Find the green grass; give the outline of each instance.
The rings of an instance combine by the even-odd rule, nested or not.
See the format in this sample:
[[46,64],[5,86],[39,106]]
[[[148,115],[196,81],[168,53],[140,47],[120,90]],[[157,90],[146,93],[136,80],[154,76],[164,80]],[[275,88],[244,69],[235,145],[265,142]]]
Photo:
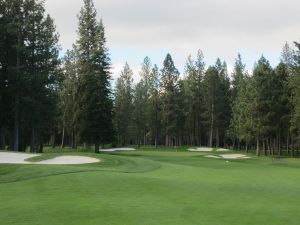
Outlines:
[[37,161],[63,155],[80,155],[96,157],[101,159],[100,163],[73,166],[35,165],[0,165],[0,224],[7,225],[228,225],[245,225],[249,224],[266,225],[298,225],[300,218],[299,210],[300,204],[300,159],[282,159],[275,163],[269,158],[254,158],[247,160],[227,160],[206,158],[202,156],[209,153],[188,152],[183,150],[177,152],[163,149],[159,150],[144,149],[136,152],[118,152],[111,154],[98,154],[78,152],[70,153],[48,153],[30,160]]

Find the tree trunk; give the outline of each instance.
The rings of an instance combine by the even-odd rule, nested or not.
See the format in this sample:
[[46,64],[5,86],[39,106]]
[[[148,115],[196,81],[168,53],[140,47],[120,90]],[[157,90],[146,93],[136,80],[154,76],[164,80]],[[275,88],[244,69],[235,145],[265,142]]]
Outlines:
[[295,148],[294,141],[294,134],[292,134],[292,151],[291,154],[293,158],[294,156],[294,152]]
[[248,152],[248,143],[246,143],[246,147],[245,150],[247,154]]
[[6,146],[5,141],[5,129],[2,125],[0,128],[0,150],[5,150],[5,144]]
[[52,135],[51,140],[51,145],[52,149],[54,149],[56,145],[56,136],[55,131]]
[[259,138],[257,137],[256,143],[257,141],[256,146],[256,155],[259,156],[260,156],[260,152],[259,143]]
[[40,141],[39,149],[39,153],[43,153],[43,148],[44,146],[42,141]]
[[262,142],[263,146],[262,149],[263,147],[263,152],[265,156],[267,155],[266,153],[265,142],[265,141],[264,138]]
[[269,155],[273,155],[273,152],[271,151],[270,144],[270,139],[269,138],[265,141],[267,141],[267,148]]
[[287,150],[287,154],[289,155],[290,154],[289,151],[289,133],[287,136],[286,146]]
[[63,127],[62,134],[61,147],[62,150],[65,146],[64,140],[65,138],[65,127]]
[[15,98],[15,107],[14,124],[14,143],[13,147],[14,151],[19,151],[19,97],[18,95],[17,97],[18,93]]
[[219,148],[220,147],[220,143],[218,142],[220,142],[219,138],[220,140],[219,135],[219,129],[217,129],[216,134],[216,147]]
[[[20,99],[19,80],[21,69],[21,56],[20,52],[22,39],[21,34],[22,36],[21,29],[21,25],[22,24],[19,24],[17,42],[17,46],[16,65],[16,69],[17,79],[16,77],[17,83],[17,89],[15,95],[15,105],[14,124],[14,147],[13,145],[14,151],[19,151],[20,144],[19,141],[19,119],[19,113],[20,107],[19,109]],[[18,10],[18,19],[20,23],[21,23],[22,18],[21,13],[21,6],[18,7],[20,7]]]
[[280,157],[281,155],[281,141],[280,140],[281,138],[279,134],[277,137],[278,147],[277,145],[278,149],[278,153]]
[[232,143],[232,149],[235,149],[236,138],[233,138]]
[[75,130],[73,127],[72,132],[72,144],[71,148],[74,149],[78,148],[77,147],[76,142],[76,137]]
[[101,144],[97,143],[95,145],[95,153],[99,153],[100,151],[100,145]]
[[214,120],[214,105],[213,103],[211,107],[212,109],[211,121],[210,132],[209,147],[211,148],[213,144],[213,134]]
[[31,133],[31,140],[30,151],[33,153],[37,152],[36,151],[36,142],[35,135],[36,137],[35,132],[35,128],[32,128]]

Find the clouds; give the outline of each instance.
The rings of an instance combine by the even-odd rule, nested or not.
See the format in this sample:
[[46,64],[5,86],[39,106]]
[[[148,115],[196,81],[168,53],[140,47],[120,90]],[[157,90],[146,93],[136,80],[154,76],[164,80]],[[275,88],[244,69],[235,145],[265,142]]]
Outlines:
[[[281,48],[286,41],[290,42],[299,40],[300,20],[300,1],[296,0],[246,0],[150,0],[95,0],[95,5],[105,24],[108,43],[113,63],[117,65],[123,64],[127,60],[132,67],[138,67],[146,55],[154,56],[153,61],[160,64],[167,52],[171,52],[175,58],[175,62],[181,69],[188,54],[197,52],[199,48],[203,49],[207,63],[213,63],[218,56],[232,64],[238,52],[241,52],[243,57],[251,69],[254,62],[263,52],[273,63],[277,63],[280,54]],[[77,16],[82,4],[82,0],[48,0],[46,4],[47,10],[55,19],[61,38],[62,48],[70,48],[76,38]]]

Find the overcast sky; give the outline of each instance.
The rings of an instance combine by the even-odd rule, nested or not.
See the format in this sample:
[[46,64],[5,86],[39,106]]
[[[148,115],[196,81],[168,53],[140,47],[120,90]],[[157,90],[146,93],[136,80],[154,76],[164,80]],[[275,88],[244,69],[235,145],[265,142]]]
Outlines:
[[[149,56],[153,63],[157,63],[160,68],[166,53],[171,53],[178,68],[182,73],[186,59],[189,54],[196,55],[198,48],[204,52],[205,60],[208,65],[214,63],[217,57],[225,60],[230,68],[233,64],[238,52],[240,52],[244,61],[247,65],[247,69],[252,70],[255,61],[263,54],[269,59],[272,65],[276,65],[279,61],[281,49],[285,42],[292,44],[293,41],[300,41],[300,0],[294,0],[173,0],[94,0],[98,13],[98,17],[103,19],[106,30],[107,43],[114,68],[114,78],[118,77],[119,73],[126,60],[134,71],[137,80],[140,65],[145,56]],[[46,0],[46,10],[55,20],[60,37],[60,43],[64,51],[72,46],[77,37],[76,31],[78,22],[77,17],[84,0]]]

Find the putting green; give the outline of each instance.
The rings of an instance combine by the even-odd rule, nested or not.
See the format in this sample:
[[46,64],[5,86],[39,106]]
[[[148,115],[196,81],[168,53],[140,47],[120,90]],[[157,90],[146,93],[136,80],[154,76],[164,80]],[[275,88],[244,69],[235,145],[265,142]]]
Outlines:
[[121,152],[96,154],[80,153],[45,154],[30,160],[37,161],[63,155],[74,155],[94,157],[101,159],[100,163],[81,165],[0,165],[0,224],[11,225],[221,225],[234,225],[247,224],[268,225],[299,224],[300,188],[300,164],[299,159],[284,159],[274,162],[268,158],[260,158],[225,160],[202,157],[210,153],[187,152],[164,152],[147,150],[149,151]]

